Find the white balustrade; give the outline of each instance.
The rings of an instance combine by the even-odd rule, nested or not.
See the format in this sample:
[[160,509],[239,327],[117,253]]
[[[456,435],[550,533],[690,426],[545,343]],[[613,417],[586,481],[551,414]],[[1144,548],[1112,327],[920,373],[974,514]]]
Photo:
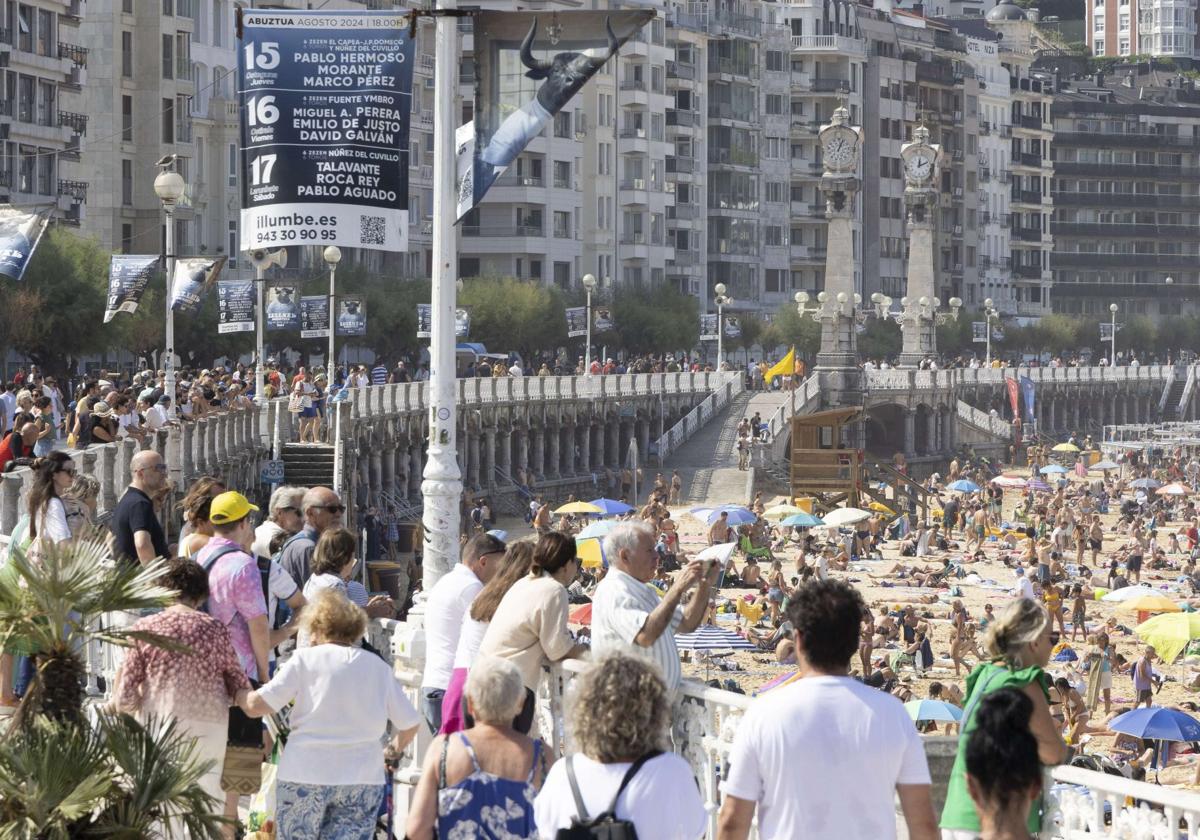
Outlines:
[[1100,838],[1129,838],[1133,840],[1168,840],[1200,838],[1200,795],[1074,767],[1060,766],[1048,769],[1045,775],[1046,811],[1040,836],[1049,840],[1096,840]]

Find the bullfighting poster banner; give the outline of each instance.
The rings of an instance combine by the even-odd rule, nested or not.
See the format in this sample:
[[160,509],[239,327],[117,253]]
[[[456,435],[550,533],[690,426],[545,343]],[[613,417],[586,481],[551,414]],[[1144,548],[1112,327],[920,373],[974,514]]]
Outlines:
[[[618,51],[623,44],[655,16],[652,10],[524,12],[482,12],[475,16],[473,29],[476,82],[474,121],[456,132],[458,155],[458,215],[460,219],[481,201],[486,192],[522,151]],[[573,139],[580,127],[566,124],[555,128]]]
[[366,336],[366,310],[364,297],[357,295],[345,295],[338,298],[338,312],[336,322],[336,336]]
[[409,138],[415,49],[408,15],[397,11],[291,11],[239,9],[237,18],[242,165],[241,250],[295,245],[338,246],[403,252],[407,250]]
[[198,257],[188,258],[180,258],[176,259],[172,289],[172,309],[181,312],[192,312],[198,308],[202,294],[216,282],[227,260],[225,255],[213,258]]

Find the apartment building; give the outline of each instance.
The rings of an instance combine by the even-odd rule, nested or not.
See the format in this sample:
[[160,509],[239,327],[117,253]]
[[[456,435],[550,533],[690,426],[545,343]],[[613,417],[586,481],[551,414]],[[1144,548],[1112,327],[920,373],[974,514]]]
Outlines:
[[18,206],[55,206],[55,214],[63,223],[80,224],[84,219],[89,189],[88,178],[75,170],[74,162],[79,160],[89,129],[88,120],[77,101],[88,78],[89,50],[84,47],[79,31],[83,18],[82,0],[14,2],[10,0],[3,5],[3,26],[0,30],[0,176],[0,201]]
[[1197,55],[1197,0],[1088,0],[1085,4],[1085,18],[1087,43],[1093,55],[1117,57],[1139,54],[1188,60],[1194,60]]
[[1119,304],[1122,318],[1136,314],[1156,318],[1200,311],[1200,95],[1190,79],[1159,73],[1144,67],[1122,68],[1114,78],[1097,77],[1060,81],[1050,109],[1054,127],[1053,230],[1056,246],[1052,261],[1055,312],[1106,318],[1111,303]]

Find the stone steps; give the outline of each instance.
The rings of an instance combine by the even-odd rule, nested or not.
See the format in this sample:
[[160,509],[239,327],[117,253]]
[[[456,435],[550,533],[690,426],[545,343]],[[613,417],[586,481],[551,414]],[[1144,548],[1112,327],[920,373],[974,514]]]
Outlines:
[[285,466],[285,482],[290,485],[310,487],[319,485],[332,486],[334,471],[334,446],[327,444],[310,444],[290,443],[283,446],[282,458]]

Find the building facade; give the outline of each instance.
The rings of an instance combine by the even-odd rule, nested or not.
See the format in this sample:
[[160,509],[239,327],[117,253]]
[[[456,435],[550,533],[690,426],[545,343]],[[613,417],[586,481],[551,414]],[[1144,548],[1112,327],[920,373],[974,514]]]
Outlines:
[[1126,57],[1137,54],[1191,61],[1197,57],[1197,0],[1089,0],[1085,3],[1087,44],[1095,56]]

